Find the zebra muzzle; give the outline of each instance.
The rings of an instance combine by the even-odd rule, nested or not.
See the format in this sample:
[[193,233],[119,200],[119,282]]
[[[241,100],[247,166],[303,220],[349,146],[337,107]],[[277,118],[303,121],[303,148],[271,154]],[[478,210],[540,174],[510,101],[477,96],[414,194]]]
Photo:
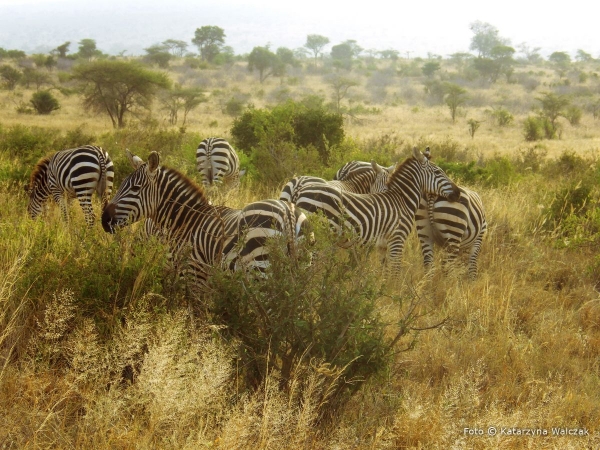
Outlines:
[[105,232],[114,233],[115,231],[113,220],[115,216],[116,208],[114,204],[110,203],[104,208],[102,215],[102,226]]

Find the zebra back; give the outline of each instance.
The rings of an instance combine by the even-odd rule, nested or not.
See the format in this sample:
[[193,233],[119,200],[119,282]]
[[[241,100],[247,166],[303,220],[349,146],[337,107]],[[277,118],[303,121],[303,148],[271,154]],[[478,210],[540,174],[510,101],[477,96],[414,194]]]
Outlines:
[[230,188],[238,188],[240,176],[244,173],[240,169],[239,158],[232,146],[223,138],[210,137],[204,140],[199,144],[196,154],[197,170],[202,174],[202,183],[206,188],[222,184]]

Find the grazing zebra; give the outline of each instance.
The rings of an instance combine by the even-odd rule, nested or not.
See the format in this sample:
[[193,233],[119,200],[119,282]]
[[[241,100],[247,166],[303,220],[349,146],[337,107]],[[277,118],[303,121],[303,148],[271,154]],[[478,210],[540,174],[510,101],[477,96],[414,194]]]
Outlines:
[[105,231],[114,232],[115,228],[137,221],[144,217],[148,219],[146,223],[147,232],[159,235],[170,243],[172,252],[180,256],[185,248],[190,250],[189,263],[184,273],[193,276],[197,285],[205,285],[210,267],[219,265],[234,270],[242,267],[263,270],[268,266],[268,247],[265,240],[271,236],[284,236],[288,241],[288,249],[292,251],[306,218],[294,205],[278,200],[265,200],[249,204],[240,210],[222,206],[214,206],[208,200],[202,188],[176,170],[161,166],[158,153],[152,151],[146,163],[128,152],[129,161],[137,168],[122,183],[114,198],[103,210],[102,224]]
[[[477,262],[483,239],[487,229],[485,213],[481,199],[477,193],[459,185],[460,197],[457,202],[451,202],[440,196],[433,194],[425,194],[421,197],[419,208],[415,216],[417,233],[421,246],[425,268],[429,271],[433,267],[434,251],[434,244],[444,247],[448,253],[445,262],[446,266],[454,263],[461,250],[469,252],[469,278],[475,279],[478,271]],[[374,165],[373,170],[377,172],[378,176],[371,186],[370,193],[383,192],[391,173],[390,168],[384,168]],[[345,171],[341,179],[353,177],[352,171]],[[431,154],[428,146],[424,154],[429,159]]]
[[60,207],[63,219],[68,222],[68,203],[72,198],[77,198],[84,212],[86,223],[91,227],[95,220],[91,199],[95,190],[101,198],[103,209],[111,195],[114,176],[113,163],[108,154],[100,147],[88,145],[81,147],[59,151],[49,157],[42,158],[31,173],[30,182],[25,186],[25,190],[29,195],[28,212],[33,220],[42,212],[45,201],[51,196]]
[[209,188],[221,184],[231,189],[239,187],[239,178],[245,173],[245,170],[240,171],[240,165],[238,155],[229,143],[225,139],[212,137],[204,140],[199,144],[196,154],[197,169],[202,175],[202,182],[205,188]]
[[429,161],[420,151],[415,148],[412,156],[396,167],[389,178],[385,192],[373,194],[359,194],[346,192],[322,183],[303,184],[297,191],[295,204],[299,207],[310,212],[322,211],[332,226],[340,232],[343,228],[354,230],[357,240],[363,243],[374,242],[379,247],[385,247],[389,256],[390,270],[394,273],[399,270],[405,240],[411,229],[419,204],[420,198],[423,192],[434,193],[453,201],[458,199],[459,193],[457,186],[449,179],[441,169]]
[[[298,190],[305,184],[326,184],[341,191],[357,193],[370,193],[371,187],[380,177],[378,177],[379,172],[375,170],[373,164],[360,161],[353,161],[344,165],[335,175],[334,180],[328,181],[319,177],[307,176],[303,176],[295,177],[286,184],[280,194],[280,199],[291,202],[295,202]],[[384,168],[379,166],[379,168],[388,171],[393,170],[394,166]]]

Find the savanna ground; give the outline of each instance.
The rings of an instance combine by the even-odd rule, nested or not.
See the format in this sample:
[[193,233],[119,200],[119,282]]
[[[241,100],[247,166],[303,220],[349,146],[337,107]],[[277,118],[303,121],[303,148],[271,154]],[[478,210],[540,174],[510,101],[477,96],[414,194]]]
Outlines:
[[[157,109],[152,117],[115,132],[105,118],[85,113],[77,96],[59,97],[62,108],[48,116],[16,114],[18,99],[28,99],[32,91],[0,91],[0,244],[0,354],[0,447],[7,448],[528,448],[576,449],[600,447],[600,225],[597,154],[600,144],[600,122],[586,112],[576,127],[561,118],[561,139],[525,142],[522,124],[543,91],[566,89],[550,69],[519,68],[516,83],[472,83],[468,88],[470,99],[452,122],[446,105],[433,103],[423,91],[422,77],[386,76],[356,71],[360,84],[350,90],[344,104],[363,104],[378,111],[345,119],[346,155],[401,160],[413,145],[432,147],[432,155],[458,182],[480,192],[490,224],[479,259],[480,277],[470,283],[463,268],[425,278],[417,238],[411,234],[405,253],[402,273],[395,279],[384,278],[377,255],[336,249],[324,234],[314,262],[298,276],[281,256],[270,287],[280,289],[281,302],[311,282],[320,283],[313,300],[372,308],[352,336],[358,342],[374,321],[381,329],[381,342],[392,344],[371,371],[372,354],[358,354],[339,365],[309,353],[318,342],[305,342],[283,378],[281,361],[269,360],[272,342],[254,355],[241,334],[228,333],[216,309],[236,299],[239,277],[215,274],[214,297],[191,298],[165,260],[165,248],[155,241],[140,241],[135,226],[111,237],[99,228],[86,229],[80,208],[73,204],[68,226],[61,221],[58,209],[52,205],[43,220],[31,221],[26,214],[27,199],[21,187],[39,156],[85,143],[101,144],[115,160],[117,183],[130,171],[123,154],[125,147],[144,158],[152,150],[160,151],[165,162],[195,179],[194,152],[201,139],[211,136],[229,137],[233,119],[223,113],[223,91],[241,96],[258,107],[274,104],[279,97],[330,96],[330,87],[316,71],[297,69],[284,86],[274,78],[261,84],[241,66],[222,70],[171,69],[175,81],[200,84],[212,93],[208,101],[190,113],[185,131],[168,127]],[[281,186],[263,186],[249,176],[238,194],[216,200],[236,207],[265,196],[277,197]],[[515,120],[500,127],[488,112],[499,105],[510,111]],[[552,435],[557,428],[588,430],[585,436]],[[473,137],[468,134],[468,118],[482,122]],[[598,79],[590,76],[584,84],[597,96]],[[241,279],[264,297],[270,296],[250,279]],[[257,342],[268,334],[260,329],[253,335]],[[549,435],[526,436],[524,428]],[[442,255],[438,249],[435,261],[439,269]]]

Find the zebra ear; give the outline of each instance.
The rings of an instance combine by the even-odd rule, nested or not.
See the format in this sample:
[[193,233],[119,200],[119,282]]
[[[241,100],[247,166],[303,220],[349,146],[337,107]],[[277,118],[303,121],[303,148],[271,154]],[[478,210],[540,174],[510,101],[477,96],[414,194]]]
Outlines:
[[423,153],[417,149],[416,145],[414,148],[413,146],[413,156],[417,161],[421,162],[425,162],[427,159]]
[[431,158],[431,153],[430,148],[428,145],[425,150],[424,155],[426,158],[430,160]]
[[130,163],[134,169],[137,169],[139,166],[143,164],[143,160],[137,156],[132,154],[127,148],[126,150],[126,154]]
[[371,160],[371,165],[374,171],[378,174],[380,174],[382,172],[382,168],[373,160]]
[[151,173],[155,172],[158,167],[160,162],[160,158],[159,154],[155,151],[154,151],[152,152],[151,152],[148,158],[148,169]]
[[384,169],[389,173],[393,173],[394,172],[396,167],[396,163],[395,163],[390,166]]

